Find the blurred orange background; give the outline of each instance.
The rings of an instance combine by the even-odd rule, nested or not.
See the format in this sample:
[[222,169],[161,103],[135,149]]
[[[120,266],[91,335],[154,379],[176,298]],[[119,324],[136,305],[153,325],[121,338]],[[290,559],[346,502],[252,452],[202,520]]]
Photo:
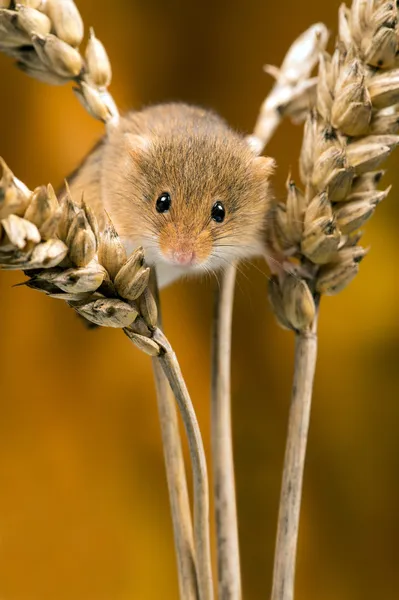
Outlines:
[[[11,288],[23,279],[22,273],[0,273],[1,340],[0,363],[0,600],[175,600],[178,596],[172,533],[150,360],[131,345],[122,333],[114,330],[88,332],[66,305],[24,288]],[[338,297],[322,299],[319,355],[301,515],[296,600],[393,600],[399,597],[399,384],[398,277],[397,256],[399,252],[398,155],[393,156],[384,183],[394,183],[393,191],[368,225],[364,243],[372,248],[353,284]],[[122,110],[173,99],[214,107],[237,129],[249,132],[272,81],[261,72],[263,63],[279,64],[292,40],[313,22],[324,21],[335,35],[340,0],[267,2],[263,0],[183,2],[82,0],[79,4],[86,26],[92,25],[109,52],[115,74],[111,90]],[[235,456],[244,595],[247,600],[267,599],[270,589],[278,502],[293,365],[293,335],[277,328],[266,299],[267,270],[260,260],[239,276],[236,297],[232,378]],[[17,176],[31,187],[51,181],[57,187],[102,133],[102,127],[87,115],[68,88],[50,88],[19,73],[8,58],[0,55],[0,152]],[[199,417],[209,461],[210,454],[209,367],[213,280],[181,282],[162,293],[165,327],[177,353]],[[302,130],[285,122],[267,151],[279,161],[274,190],[282,197],[289,167],[296,173]]]

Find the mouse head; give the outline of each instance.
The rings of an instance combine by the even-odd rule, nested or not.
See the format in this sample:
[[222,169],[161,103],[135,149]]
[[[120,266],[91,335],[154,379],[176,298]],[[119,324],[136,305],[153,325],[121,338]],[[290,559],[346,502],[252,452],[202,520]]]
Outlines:
[[[243,139],[225,126],[221,132],[177,132],[168,136],[147,136],[125,134],[129,150],[130,172],[126,175],[132,186],[131,192],[134,196],[134,212],[131,216],[133,229],[141,232],[140,244],[144,247],[148,262],[161,261],[185,268],[209,270],[225,266],[238,258],[244,258],[259,253],[269,200],[269,178],[275,162],[267,157],[255,157]],[[123,228],[129,236],[127,222]]]

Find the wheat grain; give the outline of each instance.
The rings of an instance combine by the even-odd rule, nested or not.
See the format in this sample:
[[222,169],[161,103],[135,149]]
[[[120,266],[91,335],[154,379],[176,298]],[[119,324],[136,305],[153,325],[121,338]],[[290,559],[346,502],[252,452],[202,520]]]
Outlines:
[[84,56],[78,51],[84,37],[84,25],[79,12],[73,0],[30,0],[18,3],[3,1],[0,5],[0,50],[14,58],[18,67],[27,74],[43,82],[53,85],[62,85],[70,81],[77,83],[73,91],[89,114],[111,126],[118,124],[119,114],[115,104],[108,90],[112,76],[111,66],[104,46],[96,37],[92,28]]

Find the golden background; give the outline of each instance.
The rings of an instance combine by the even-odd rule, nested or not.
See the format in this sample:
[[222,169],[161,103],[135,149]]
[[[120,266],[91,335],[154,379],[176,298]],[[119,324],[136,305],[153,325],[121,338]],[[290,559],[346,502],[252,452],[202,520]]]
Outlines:
[[[150,361],[115,330],[88,332],[67,306],[24,288],[12,288],[24,275],[0,272],[0,600],[177,600],[177,581],[170,519]],[[322,299],[319,355],[301,515],[296,600],[393,600],[399,597],[399,398],[398,271],[396,258],[399,252],[398,157],[395,153],[384,183],[394,182],[395,188],[366,229],[365,244],[373,247],[354,283],[338,297]],[[238,130],[250,131],[271,81],[261,70],[265,62],[279,65],[291,41],[311,23],[323,20],[335,34],[339,0],[268,2],[264,0],[183,2],[82,0],[79,4],[86,26],[92,25],[109,52],[114,71],[113,94],[122,110],[175,98],[215,108]],[[244,596],[248,600],[269,598],[278,501],[292,373],[293,335],[277,329],[266,300],[266,268],[261,262],[244,268],[236,293],[232,383],[235,451]],[[0,56],[0,153],[18,176],[31,187],[50,181],[57,187],[102,133],[102,127],[87,115],[68,88],[50,88],[19,73],[6,56]],[[209,391],[210,336],[213,281],[191,281],[173,286],[162,294],[166,328],[178,355],[197,411],[209,457]],[[288,168],[296,172],[302,130],[284,123],[268,149],[280,165],[275,180],[276,195],[282,196]]]

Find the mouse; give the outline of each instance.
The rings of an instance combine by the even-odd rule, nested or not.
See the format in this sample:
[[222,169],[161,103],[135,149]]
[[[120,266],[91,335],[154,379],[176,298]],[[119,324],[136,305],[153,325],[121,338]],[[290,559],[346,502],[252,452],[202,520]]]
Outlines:
[[74,201],[82,197],[93,209],[99,221],[100,228],[104,226],[104,208],[129,254],[139,246],[143,246],[146,263],[155,266],[159,287],[163,288],[182,276],[213,273],[236,261],[264,254],[263,234],[271,202],[270,179],[275,164],[273,158],[255,155],[243,136],[235,131],[219,116],[210,110],[181,103],[170,103],[152,106],[128,113],[121,118],[119,124],[104,136],[79,167],[67,180]]

